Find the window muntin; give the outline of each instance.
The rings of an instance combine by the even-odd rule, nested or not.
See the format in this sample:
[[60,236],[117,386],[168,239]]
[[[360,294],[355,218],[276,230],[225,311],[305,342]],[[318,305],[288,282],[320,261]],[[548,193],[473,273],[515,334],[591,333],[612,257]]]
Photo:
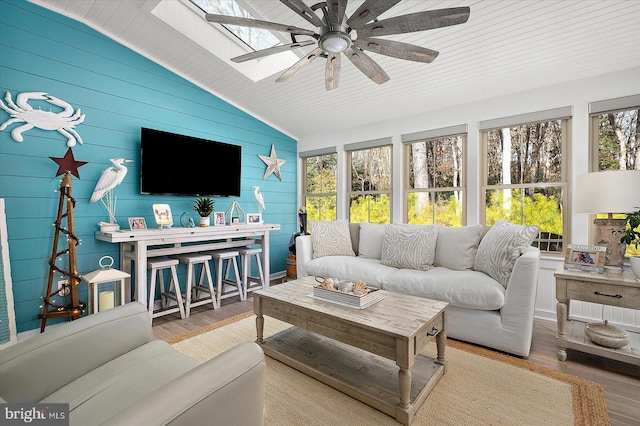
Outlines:
[[539,226],[541,235],[534,243],[546,251],[562,252],[568,228],[567,216],[566,177],[566,161],[563,157],[567,144],[568,119],[561,119],[528,123],[504,128],[482,131],[483,145],[485,152],[484,178],[482,206],[485,225],[491,225],[501,219],[514,223]]
[[406,175],[405,179],[406,221],[411,224],[432,224],[436,223],[448,226],[462,226],[464,222],[465,181],[464,176],[464,150],[466,137],[461,135],[413,142],[405,144],[405,165]]
[[[595,149],[595,171],[620,170],[640,170],[640,145],[639,134],[640,106],[635,108],[618,110],[592,115],[591,119],[592,137],[592,145]],[[640,256],[640,248],[632,244],[627,246],[625,256]],[[614,214],[612,218],[625,218],[627,215]],[[607,214],[598,214],[596,218],[606,218]]]
[[347,162],[350,168],[350,181],[347,195],[349,203],[349,222],[366,222],[382,224],[390,224],[391,216],[391,206],[392,146],[385,146],[352,151],[349,152]]
[[304,180],[304,197],[308,220],[319,220],[326,221],[335,220],[337,216],[337,154],[333,153],[316,156],[303,158]]

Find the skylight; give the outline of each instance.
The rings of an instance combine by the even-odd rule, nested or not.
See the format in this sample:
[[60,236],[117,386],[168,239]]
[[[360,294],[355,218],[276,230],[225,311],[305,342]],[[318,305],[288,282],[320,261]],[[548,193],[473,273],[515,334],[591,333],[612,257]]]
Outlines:
[[[254,50],[260,50],[281,44],[280,40],[272,33],[268,30],[259,28],[241,27],[233,25],[222,25],[229,31],[245,43]],[[192,0],[190,1],[206,13],[226,15],[254,19],[258,19],[243,8],[234,0]]]
[[238,0],[162,0],[151,10],[152,14],[228,64],[232,68],[241,73],[254,82],[270,77],[285,70],[301,59],[296,52],[287,51],[254,60],[239,63],[235,63],[230,59],[256,50],[260,50],[288,42],[286,36],[273,33],[268,30],[244,27],[230,26],[226,27],[206,21],[204,13],[226,14],[264,20],[264,17],[256,16],[249,7],[241,7],[242,1]]

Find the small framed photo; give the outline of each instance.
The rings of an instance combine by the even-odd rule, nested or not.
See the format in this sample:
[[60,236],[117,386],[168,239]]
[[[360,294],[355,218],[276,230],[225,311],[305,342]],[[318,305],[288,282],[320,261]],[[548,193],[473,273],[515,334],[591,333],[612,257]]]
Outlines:
[[225,224],[225,212],[214,212],[214,226],[224,226]]
[[144,218],[145,217],[129,217],[128,220],[130,230],[148,229],[147,228],[146,222]]
[[170,228],[173,224],[173,220],[170,206],[167,204],[153,204],[152,207],[153,207],[154,217],[157,224],[160,228]]
[[258,224],[262,223],[262,218],[260,213],[248,213],[246,217],[246,223],[249,224]]
[[600,246],[568,245],[566,249],[564,267],[566,269],[573,269],[601,273],[603,274],[606,251],[606,247]]

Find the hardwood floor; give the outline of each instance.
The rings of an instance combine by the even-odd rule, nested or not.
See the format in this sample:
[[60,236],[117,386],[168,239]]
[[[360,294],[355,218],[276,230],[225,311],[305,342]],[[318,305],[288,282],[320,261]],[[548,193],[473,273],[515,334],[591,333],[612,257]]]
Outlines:
[[[557,360],[555,342],[556,326],[555,322],[535,319],[534,332],[531,354],[527,359],[533,363],[593,381],[603,386],[610,419],[613,426],[623,426],[640,425],[640,367],[570,350],[568,352],[568,359],[565,363]],[[153,331],[156,338],[167,340],[234,316],[253,311],[253,301],[250,296],[247,301],[242,302],[227,300],[220,309],[214,310],[204,306],[193,309],[190,317],[184,320],[180,319],[178,313],[154,319]]]

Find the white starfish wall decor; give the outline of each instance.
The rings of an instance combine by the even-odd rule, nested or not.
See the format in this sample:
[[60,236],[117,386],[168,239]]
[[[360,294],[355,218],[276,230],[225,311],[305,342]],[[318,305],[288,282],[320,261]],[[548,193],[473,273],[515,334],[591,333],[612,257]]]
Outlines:
[[270,156],[258,155],[258,156],[267,166],[266,170],[263,177],[263,180],[267,178],[272,173],[276,175],[280,181],[282,178],[280,168],[287,160],[278,159],[276,153],[275,147],[272,143]]

